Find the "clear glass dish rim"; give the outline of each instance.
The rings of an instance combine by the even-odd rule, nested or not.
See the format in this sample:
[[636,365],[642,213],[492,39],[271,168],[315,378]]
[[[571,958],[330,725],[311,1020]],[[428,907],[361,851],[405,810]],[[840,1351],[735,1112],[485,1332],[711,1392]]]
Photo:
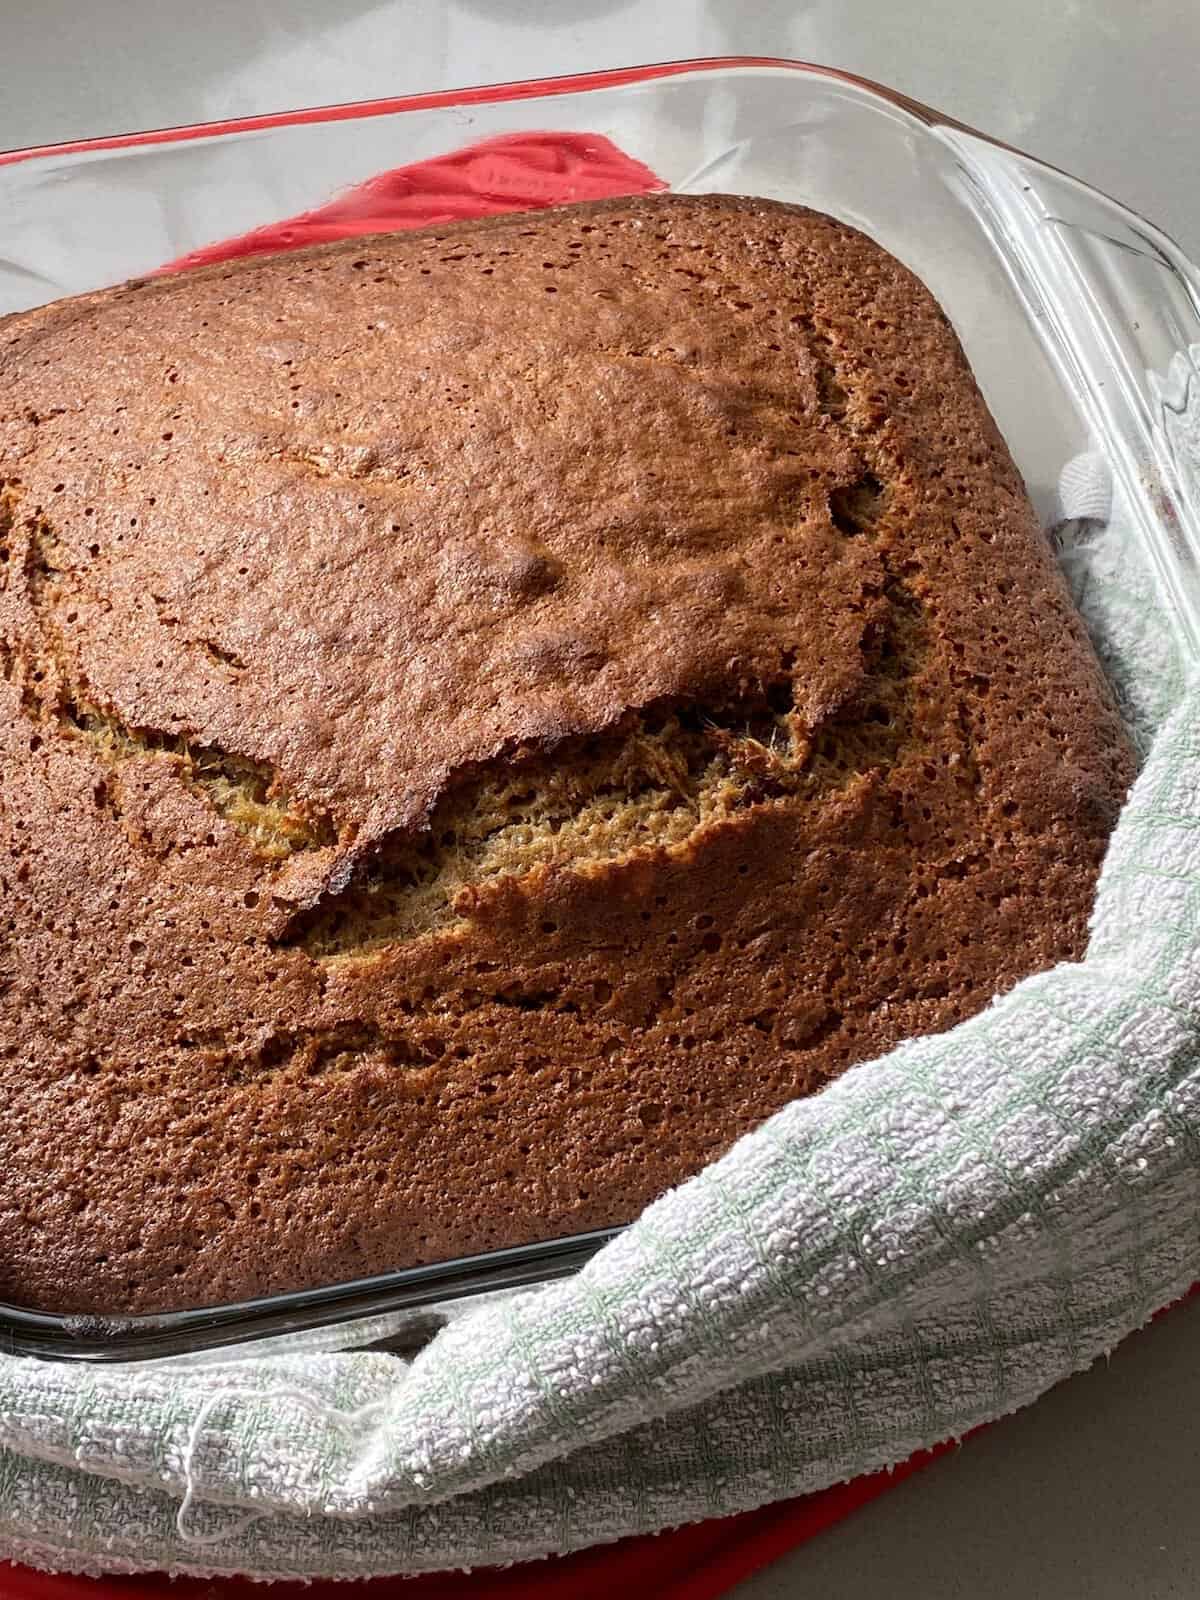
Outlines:
[[[1063,171],[1021,149],[878,81],[841,69],[797,58],[749,55],[725,55],[710,57],[676,58],[641,65],[412,93],[408,95],[329,103],[315,106],[0,150],[0,167],[42,159],[192,141],[281,128],[513,101],[556,98],[706,72],[735,74],[754,69],[774,69],[843,83],[867,92],[931,126],[951,127],[1055,171]],[[1085,183],[1093,193],[1104,193]]]
[[[535,1285],[574,1271],[624,1229],[612,1227],[389,1272],[362,1279],[228,1303],[156,1313],[105,1316],[50,1313],[0,1301],[0,1352],[91,1361],[113,1361],[192,1353],[277,1334],[318,1328],[501,1289]],[[527,100],[548,100],[703,73],[732,76],[765,68],[845,84],[903,112],[930,128],[950,127],[1047,171],[1061,174],[1086,193],[1097,196],[1135,220],[1143,220],[1132,208],[1050,163],[890,87],[843,69],[786,57],[731,55],[677,59],[635,66],[328,104],[0,151],[0,168],[36,161],[173,144],[293,127]]]

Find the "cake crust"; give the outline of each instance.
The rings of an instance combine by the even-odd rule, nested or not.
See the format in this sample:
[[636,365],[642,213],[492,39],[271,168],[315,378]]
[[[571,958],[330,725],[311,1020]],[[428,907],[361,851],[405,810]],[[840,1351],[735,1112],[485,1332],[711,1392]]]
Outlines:
[[868,238],[820,214],[755,199],[652,196],[364,240],[137,282],[0,322],[2,466],[0,874],[7,934],[0,962],[0,1299],[42,1309],[111,1315],[226,1302],[623,1222],[785,1103],[905,1038],[950,1027],[1029,972],[1081,956],[1097,869],[1133,769],[1131,748],[1019,478],[948,323],[923,285]]

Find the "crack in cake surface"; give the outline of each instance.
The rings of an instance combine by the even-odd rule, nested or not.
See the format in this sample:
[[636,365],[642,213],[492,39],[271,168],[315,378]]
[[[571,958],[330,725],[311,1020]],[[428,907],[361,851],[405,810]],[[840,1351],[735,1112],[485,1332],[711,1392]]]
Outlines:
[[582,872],[649,852],[683,852],[704,828],[763,805],[815,803],[868,771],[888,769],[898,760],[911,732],[911,685],[926,643],[920,604],[898,581],[888,579],[886,616],[865,639],[866,679],[851,703],[810,731],[799,725],[788,682],[777,683],[758,703],[721,705],[671,704],[629,713],[612,732],[568,740],[555,749],[493,764],[452,786],[438,801],[426,829],[388,838],[346,888],[295,918],[279,941],[323,960],[371,954],[390,944],[443,930],[468,920],[474,899],[494,880],[558,868]]
[[172,759],[182,783],[203,797],[216,813],[246,837],[263,857],[280,862],[298,851],[322,849],[336,843],[336,833],[327,817],[310,815],[296,808],[283,791],[276,770],[269,764],[235,754],[213,744],[194,743],[185,736],[152,729],[130,727],[118,717],[76,698],[60,698],[55,709],[65,732],[83,740],[108,766],[117,767],[141,757],[165,756]]
[[326,848],[336,843],[337,833],[329,817],[304,810],[287,792],[273,765],[230,751],[213,742],[195,740],[186,734],[134,725],[96,702],[85,682],[70,669],[55,615],[68,573],[58,539],[49,523],[35,518],[29,522],[26,562],[27,591],[39,648],[36,657],[23,662],[22,703],[27,715],[53,718],[64,737],[82,742],[108,767],[116,770],[139,757],[169,757],[183,785],[203,797],[219,816],[233,825],[266,860],[281,861],[298,851]]

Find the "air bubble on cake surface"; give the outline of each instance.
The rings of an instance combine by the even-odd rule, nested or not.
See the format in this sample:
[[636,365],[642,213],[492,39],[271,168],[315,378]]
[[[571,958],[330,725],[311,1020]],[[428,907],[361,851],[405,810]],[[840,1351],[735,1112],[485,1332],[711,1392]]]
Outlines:
[[884,496],[883,484],[872,473],[866,472],[851,484],[835,488],[829,495],[830,515],[835,527],[844,534],[851,537],[871,531],[880,518]]
[[829,363],[821,362],[816,367],[816,380],[818,407],[826,415],[835,420],[844,418],[848,405],[849,395],[839,380],[835,370]]

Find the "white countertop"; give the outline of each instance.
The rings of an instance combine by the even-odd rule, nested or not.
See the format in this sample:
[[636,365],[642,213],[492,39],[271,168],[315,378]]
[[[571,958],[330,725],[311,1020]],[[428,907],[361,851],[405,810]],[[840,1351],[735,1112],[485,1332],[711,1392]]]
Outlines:
[[[79,0],[0,0],[3,47],[0,148],[298,106],[697,55],[766,54],[812,59],[881,80],[1084,177],[1150,217],[1200,259],[1200,3],[1190,0],[955,0],[658,0],[652,5],[625,0],[299,0],[123,0],[111,7]],[[1200,1592],[1200,1522],[1194,1506],[1200,1447],[1192,1421],[1200,1400],[1200,1303],[1135,1339],[1111,1363],[1059,1389],[1030,1412],[995,1427],[832,1532],[742,1586],[741,1600],[775,1600],[802,1594],[838,1597],[1031,1597],[1161,1600]]]
[[113,6],[76,0],[0,0],[4,65],[0,103],[0,147],[337,101],[702,55],[774,54],[818,61],[873,77],[1062,166],[1140,210],[1200,255],[1200,185],[1196,180],[1200,125],[1200,5],[1186,0],[939,0],[574,0],[204,0],[123,0]]

